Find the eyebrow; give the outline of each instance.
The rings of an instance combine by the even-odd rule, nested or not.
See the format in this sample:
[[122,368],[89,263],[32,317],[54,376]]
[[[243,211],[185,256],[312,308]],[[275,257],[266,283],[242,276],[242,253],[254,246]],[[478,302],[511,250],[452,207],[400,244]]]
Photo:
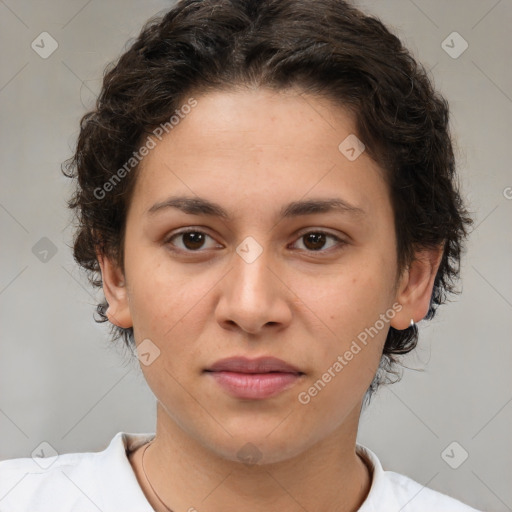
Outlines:
[[[281,218],[288,218],[323,213],[327,213],[333,211],[350,214],[356,216],[363,216],[366,212],[361,208],[355,206],[340,198],[323,198],[321,199],[311,199],[292,202],[282,207],[278,215]],[[173,196],[155,204],[148,209],[147,213],[151,215],[169,208],[174,208],[192,215],[203,215],[221,218],[227,220],[231,220],[229,213],[221,206],[204,198],[199,197]]]

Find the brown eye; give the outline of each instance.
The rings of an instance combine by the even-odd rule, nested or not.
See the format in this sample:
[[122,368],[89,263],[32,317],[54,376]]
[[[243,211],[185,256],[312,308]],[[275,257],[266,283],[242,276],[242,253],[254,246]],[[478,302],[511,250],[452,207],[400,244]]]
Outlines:
[[205,238],[205,234],[200,232],[187,232],[182,234],[183,238],[183,243],[186,248],[192,250],[199,249],[204,243]]
[[325,245],[326,239],[326,235],[323,233],[310,233],[303,236],[304,244],[309,250],[320,250]]
[[[198,230],[190,230],[176,233],[167,239],[165,243],[170,245],[179,250],[186,252],[199,252],[199,250],[203,248],[208,238],[214,240],[207,234]],[[175,240],[181,240],[181,243],[175,243]],[[207,248],[214,248],[213,247],[205,247]]]
[[[341,246],[345,244],[345,242],[336,236],[332,234],[320,231],[311,231],[300,236],[298,241],[302,241],[302,244],[307,252],[326,252],[337,245]],[[334,241],[334,243],[331,243],[330,247],[325,248],[326,244],[328,243],[329,239]]]

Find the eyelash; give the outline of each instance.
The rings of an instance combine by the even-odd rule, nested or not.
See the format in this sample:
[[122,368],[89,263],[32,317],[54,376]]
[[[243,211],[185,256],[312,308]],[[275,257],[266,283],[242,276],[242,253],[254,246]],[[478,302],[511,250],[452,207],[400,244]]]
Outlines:
[[[174,238],[190,233],[202,234],[213,239],[209,234],[199,229],[190,228],[171,235],[164,240],[164,244],[173,246],[172,250],[176,252],[189,253],[199,253],[204,252],[208,249],[202,249],[194,250],[177,248],[171,243]],[[330,233],[322,230],[309,230],[311,231],[304,232],[298,236],[297,240],[301,239],[307,235],[312,234],[322,234],[329,238],[333,239],[337,244],[339,249],[348,244],[349,243]],[[329,249],[309,250],[305,249],[306,253],[317,254],[324,254],[337,248],[331,248]]]

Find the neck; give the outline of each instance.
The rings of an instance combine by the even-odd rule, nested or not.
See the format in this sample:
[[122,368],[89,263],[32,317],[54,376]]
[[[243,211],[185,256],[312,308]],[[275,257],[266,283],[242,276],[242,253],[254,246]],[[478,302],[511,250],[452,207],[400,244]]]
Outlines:
[[246,464],[223,457],[202,445],[181,429],[169,416],[159,403],[157,410],[157,430],[155,439],[144,455],[145,475],[142,470],[141,457],[144,445],[129,457],[142,489],[153,508],[158,512],[185,510],[207,512],[233,512],[242,509],[251,512],[322,510],[326,512],[356,512],[368,494],[371,482],[369,472],[364,463],[355,452],[358,416],[354,415],[338,430],[294,457],[268,464]]

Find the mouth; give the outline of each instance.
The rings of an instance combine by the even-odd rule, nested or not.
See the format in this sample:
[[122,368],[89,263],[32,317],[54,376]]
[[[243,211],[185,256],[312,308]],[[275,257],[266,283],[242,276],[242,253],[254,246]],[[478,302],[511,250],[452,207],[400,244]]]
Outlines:
[[218,361],[203,371],[208,375],[225,391],[237,398],[255,400],[260,400],[272,397],[295,385],[306,374],[294,366],[274,357],[263,357],[256,359],[250,359],[243,357],[235,357]]

